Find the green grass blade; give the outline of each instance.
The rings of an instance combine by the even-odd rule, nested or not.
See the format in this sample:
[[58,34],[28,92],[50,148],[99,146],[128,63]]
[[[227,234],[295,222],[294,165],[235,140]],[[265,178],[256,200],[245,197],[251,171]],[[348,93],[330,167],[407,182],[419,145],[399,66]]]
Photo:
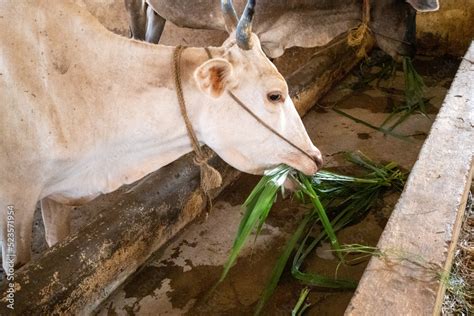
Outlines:
[[306,308],[310,306],[311,305],[307,304],[303,305],[310,291],[309,288],[305,288],[301,290],[301,292],[299,298],[292,311],[292,316],[297,316],[302,314]]
[[366,183],[368,184],[369,183],[373,184],[378,183],[378,180],[374,179],[360,178],[355,177],[336,174],[328,171],[321,170],[316,174],[312,177],[312,181],[313,185],[317,185],[322,183],[323,181],[344,182]]
[[308,178],[303,175],[302,181],[308,191],[315,195],[310,199],[315,209],[328,236],[331,244],[332,248],[336,250],[340,249],[340,246],[332,226],[322,205]]
[[238,256],[250,234],[256,228],[261,229],[265,220],[266,219],[273,204],[278,191],[283,184],[291,169],[286,166],[281,166],[274,169],[264,177],[262,179],[251,193],[243,205],[246,210],[242,219],[228,259],[225,264],[223,272],[217,284],[221,283],[225,278],[237,259]]
[[405,110],[403,114],[399,116],[398,120],[388,128],[388,130],[392,131],[397,127],[407,120],[413,113],[415,109],[416,108],[411,108],[413,109],[409,109]]
[[380,166],[375,163],[369,158],[359,151],[355,152],[347,152],[345,155],[346,160],[365,168],[374,172],[379,176],[381,177],[385,177],[386,173]]
[[301,265],[306,257],[316,246],[323,238],[327,236],[325,231],[322,231],[314,241],[310,245],[305,251],[304,248],[307,242],[310,232],[308,232],[305,238],[297,251],[294,258],[291,271],[294,278],[308,285],[314,286],[331,288],[340,289],[351,289],[356,287],[357,283],[351,280],[335,279],[313,273],[305,273],[300,270]]
[[310,211],[303,219],[298,226],[295,232],[292,236],[288,241],[281,256],[279,258],[272,272],[272,274],[264,289],[256,308],[255,315],[259,315],[261,312],[264,306],[273,293],[279,281],[288,260],[298,241],[301,237],[307,227],[308,223],[313,215]]
[[382,127],[386,126],[396,115],[397,117],[398,112],[397,110],[393,110],[382,123],[381,126]]
[[363,120],[357,118],[347,113],[333,107],[333,111],[350,119],[357,123],[361,124],[390,136],[406,141],[411,141],[408,137],[394,132],[386,129],[382,127],[378,127],[367,122]]
[[254,208],[250,211],[246,218],[246,220],[239,231],[232,248],[231,253],[224,267],[224,270],[220,279],[219,278],[219,282],[223,281],[227,275],[230,269],[234,264],[241,250],[252,231],[256,226],[262,213],[267,213],[268,206],[267,205],[274,200],[274,196],[270,195],[277,192],[277,188],[269,188],[263,191],[264,194],[269,194],[266,196],[262,195],[257,201]]
[[321,287],[337,289],[353,289],[357,287],[357,282],[351,280],[347,280],[330,278],[320,275],[316,274],[305,273],[298,270],[294,270],[296,271],[292,271],[292,275],[297,279],[304,283],[304,284]]

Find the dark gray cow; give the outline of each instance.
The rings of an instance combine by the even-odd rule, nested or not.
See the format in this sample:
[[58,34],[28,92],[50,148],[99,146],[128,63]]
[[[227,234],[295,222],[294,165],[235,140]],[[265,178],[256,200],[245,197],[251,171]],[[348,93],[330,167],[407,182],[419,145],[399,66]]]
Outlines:
[[[326,44],[338,35],[356,26],[360,23],[362,15],[362,0],[260,0],[256,6],[256,12],[253,30],[259,37],[263,47],[268,56],[274,58],[283,54],[285,49],[295,46],[302,47],[311,47],[322,46]],[[204,29],[225,30],[225,23],[218,0],[125,0],[127,10],[130,17],[130,24],[132,36],[137,39],[158,43],[166,20],[182,27]],[[412,56],[415,51],[415,19],[416,11],[433,11],[439,8],[438,0],[380,0],[370,0],[371,9],[369,26],[374,33],[378,46],[397,60],[401,56]],[[235,0],[235,7],[237,12],[242,12],[245,0]],[[226,2],[232,7],[232,0]]]

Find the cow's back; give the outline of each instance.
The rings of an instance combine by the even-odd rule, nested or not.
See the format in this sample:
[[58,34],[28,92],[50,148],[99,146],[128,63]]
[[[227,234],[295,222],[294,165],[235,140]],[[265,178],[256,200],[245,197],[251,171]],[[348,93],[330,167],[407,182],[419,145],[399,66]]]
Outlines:
[[[86,123],[99,111],[94,108],[93,81],[89,75],[94,65],[90,63],[95,59],[94,44],[84,45],[88,39],[95,43],[94,30],[105,30],[86,10],[66,1],[0,1],[0,51],[0,106],[1,110],[0,121],[0,162],[3,175],[7,177],[15,177],[19,174],[39,174],[47,172],[53,159],[67,159],[69,155],[74,155],[74,148],[79,147],[79,142],[86,143],[87,139],[79,139],[89,127]],[[100,104],[95,105],[100,111]]]
[[32,159],[40,142],[38,131],[38,122],[41,118],[39,103],[35,100],[42,98],[43,90],[39,68],[36,63],[38,50],[35,44],[38,42],[33,29],[32,20],[27,16],[32,16],[30,5],[27,1],[0,1],[0,51],[0,105],[1,109],[0,122],[0,133],[2,137],[0,141],[0,161],[2,172],[7,172],[15,166],[23,165],[23,161]]
[[[225,25],[220,6],[220,0],[197,0],[193,1],[185,0],[146,0],[149,5],[159,14],[168,20],[179,26],[192,28],[225,30]],[[297,12],[304,12],[309,13],[316,12],[320,12],[323,19],[334,15],[335,11],[340,15],[344,14],[344,11],[351,9],[356,11],[361,2],[357,0],[291,0],[287,1],[263,0],[256,1],[255,16],[255,20],[253,24],[253,29],[257,34],[261,31],[264,24],[269,23],[273,23],[281,17],[288,13]],[[248,0],[234,0],[233,4],[239,17]],[[307,25],[311,25],[313,21],[297,21]]]

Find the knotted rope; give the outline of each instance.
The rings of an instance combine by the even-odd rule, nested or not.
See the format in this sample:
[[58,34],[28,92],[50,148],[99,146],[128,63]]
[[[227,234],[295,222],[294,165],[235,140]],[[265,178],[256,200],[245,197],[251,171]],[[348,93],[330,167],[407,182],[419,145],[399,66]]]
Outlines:
[[370,0],[363,0],[362,15],[362,22],[356,27],[348,31],[347,42],[350,47],[360,47],[356,54],[360,58],[366,56],[366,52],[365,48],[373,39],[369,26],[370,18]]
[[187,113],[181,82],[181,71],[180,67],[181,63],[181,57],[183,50],[187,47],[177,46],[174,52],[173,59],[173,74],[175,81],[175,86],[181,114],[184,120],[188,136],[195,154],[193,162],[200,167],[200,187],[210,203],[210,191],[221,186],[222,182],[222,176],[216,169],[209,165],[208,161],[213,154],[209,151],[205,152],[200,145]]

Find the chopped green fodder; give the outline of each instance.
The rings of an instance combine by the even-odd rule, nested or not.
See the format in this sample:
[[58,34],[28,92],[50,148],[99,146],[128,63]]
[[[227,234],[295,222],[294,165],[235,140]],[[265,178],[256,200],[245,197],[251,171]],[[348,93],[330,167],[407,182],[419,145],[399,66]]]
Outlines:
[[[334,108],[333,111],[350,119],[357,123],[362,124],[370,128],[399,139],[408,140],[407,136],[394,132],[394,129],[403,123],[413,114],[418,113],[428,118],[426,106],[428,100],[423,97],[424,93],[425,85],[421,76],[416,71],[413,65],[412,60],[408,57],[403,57],[403,66],[405,86],[405,103],[393,106],[392,111],[379,127],[363,120],[355,117],[339,109]],[[379,74],[378,72],[379,79],[383,79],[387,77],[388,70],[383,71],[383,67]],[[375,79],[370,76],[366,79],[367,81],[361,81],[366,84],[374,80]]]
[[405,104],[394,107],[391,114],[384,121],[381,126],[386,126],[390,122],[395,122],[388,127],[389,132],[393,130],[402,123],[410,116],[415,113],[419,113],[428,118],[425,104],[426,100],[423,98],[425,85],[421,76],[416,71],[410,58],[404,56],[403,65],[405,84]]
[[396,63],[389,55],[385,54],[374,54],[376,55],[367,58],[360,63],[358,68],[353,72],[356,77],[359,80],[350,86],[354,90],[358,90],[364,88],[374,81],[376,81],[377,88],[382,80],[390,80],[394,75],[396,71]]
[[266,173],[247,198],[243,205],[245,212],[238,229],[237,236],[234,241],[230,255],[224,267],[224,270],[218,282],[219,283],[226,277],[230,269],[234,264],[241,250],[252,231],[256,230],[257,234],[259,233],[269,213],[272,206],[276,200],[277,192],[283,188],[283,184],[292,170],[290,167],[282,165]]
[[[264,289],[256,309],[256,314],[260,313],[265,304],[271,296],[279,281],[285,267],[292,254],[296,251],[292,265],[292,275],[303,283],[312,286],[332,288],[355,288],[357,283],[351,280],[346,280],[302,271],[301,266],[305,259],[316,247],[322,241],[328,239],[333,249],[344,262],[343,252],[335,233],[347,225],[365,215],[381,195],[387,189],[402,191],[406,175],[400,171],[395,163],[391,163],[384,165],[378,165],[359,152],[346,155],[348,160],[366,169],[366,174],[361,177],[353,177],[334,173],[327,171],[321,171],[311,177],[306,176],[287,166],[280,166],[266,173],[251,193],[243,205],[245,212],[240,224],[232,249],[218,284],[224,280],[249,236],[254,230],[257,236],[276,199],[278,191],[282,189],[283,184],[288,177],[299,185],[299,189],[295,194],[301,203],[309,203],[311,207],[299,224],[296,230],[287,242],[285,247],[273,270],[270,278]],[[312,237],[319,223],[323,228],[316,237]],[[333,215],[330,219],[326,210]]]

